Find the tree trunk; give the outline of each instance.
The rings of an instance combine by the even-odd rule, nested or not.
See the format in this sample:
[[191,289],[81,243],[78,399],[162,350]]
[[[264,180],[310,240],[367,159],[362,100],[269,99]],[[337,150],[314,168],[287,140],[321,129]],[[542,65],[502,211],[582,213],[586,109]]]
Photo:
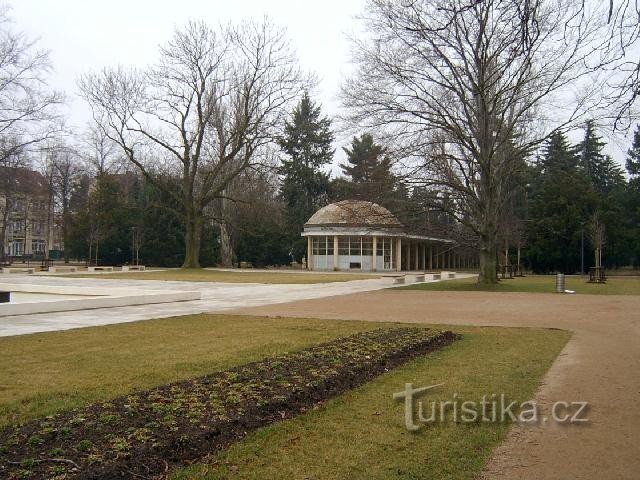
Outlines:
[[0,250],[0,261],[5,262],[6,260],[5,248],[6,246],[6,235],[8,223],[8,212],[9,214],[8,200],[3,211],[2,220],[0,227],[0,243],[1,241]]
[[[65,264],[69,263],[69,249],[66,247],[69,243],[68,232],[68,224],[69,220],[68,207],[65,205],[62,217],[63,219],[62,231],[63,245],[63,250],[64,262]],[[48,258],[48,251],[47,256]]]
[[495,239],[490,236],[486,237],[482,235],[481,239],[480,260],[480,269],[478,283],[483,284],[493,284],[497,283],[497,263],[496,259],[497,255],[497,249]]
[[187,215],[186,224],[185,247],[185,256],[182,268],[200,268],[199,257],[200,253],[201,231],[201,221],[195,213],[193,209],[189,209]]
[[227,267],[233,267],[233,251],[230,236],[225,222],[220,222],[219,226],[220,232],[221,259],[222,266]]

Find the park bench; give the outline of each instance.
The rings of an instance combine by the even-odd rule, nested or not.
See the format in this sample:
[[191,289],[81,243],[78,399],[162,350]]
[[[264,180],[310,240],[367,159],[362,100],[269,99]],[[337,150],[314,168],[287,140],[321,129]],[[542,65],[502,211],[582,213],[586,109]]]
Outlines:
[[428,274],[432,276],[432,280],[440,280],[441,278],[441,273],[439,272],[426,272],[426,274]]
[[405,275],[393,275],[395,276],[391,276],[394,285],[405,284]]
[[22,273],[33,274],[35,270],[33,267],[3,267],[1,268],[0,269],[0,273],[4,274],[17,273]]
[[425,282],[425,274],[417,274],[415,277],[415,281],[418,282]]
[[501,276],[502,279],[513,279],[514,277],[515,270],[514,265],[499,265],[498,267],[498,271]]
[[47,266],[47,271],[51,273],[65,272],[69,272],[74,273],[72,272],[77,272],[77,267],[75,266],[49,266],[48,268]]
[[113,266],[89,266],[88,268],[88,272],[92,272],[103,271],[112,272],[113,270]]
[[448,272],[448,278],[451,279],[455,279],[456,277],[456,272]]
[[126,266],[122,266],[122,272],[137,271],[145,271],[145,266],[143,265],[124,265]]

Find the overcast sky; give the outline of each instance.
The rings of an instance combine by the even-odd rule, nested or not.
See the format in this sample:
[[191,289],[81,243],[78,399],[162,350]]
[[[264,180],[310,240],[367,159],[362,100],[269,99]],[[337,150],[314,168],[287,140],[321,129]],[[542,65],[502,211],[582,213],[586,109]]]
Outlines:
[[353,17],[362,11],[366,0],[324,0],[320,3],[297,0],[81,0],[9,0],[16,28],[40,39],[40,46],[49,50],[55,71],[52,78],[52,86],[66,92],[69,97],[70,120],[72,124],[81,127],[91,117],[85,102],[77,96],[76,80],[83,72],[121,63],[141,66],[153,62],[157,57],[158,46],[170,39],[176,26],[181,26],[191,19],[201,19],[213,25],[251,17],[260,19],[267,14],[277,25],[286,27],[292,44],[297,52],[303,67],[316,73],[320,80],[316,95],[326,114],[332,115],[338,111],[337,93],[341,80],[349,69],[349,44],[347,37],[356,27]]
[[[238,20],[251,17],[260,19],[267,14],[276,24],[286,27],[304,68],[315,71],[321,81],[316,94],[326,114],[332,115],[338,111],[337,92],[342,79],[349,71],[349,35],[357,31],[358,25],[354,17],[363,11],[366,0],[324,0],[319,3],[300,0],[9,0],[17,29],[24,31],[30,36],[40,39],[40,47],[50,50],[55,71],[52,77],[52,86],[66,92],[69,98],[70,124],[82,128],[90,115],[85,102],[77,97],[76,80],[82,73],[109,65],[121,64],[143,66],[157,59],[157,47],[170,38],[176,26],[181,26],[190,19],[201,19],[211,24]],[[629,146],[628,142],[618,140],[618,145],[610,145],[609,150],[620,163],[624,160],[624,152]]]

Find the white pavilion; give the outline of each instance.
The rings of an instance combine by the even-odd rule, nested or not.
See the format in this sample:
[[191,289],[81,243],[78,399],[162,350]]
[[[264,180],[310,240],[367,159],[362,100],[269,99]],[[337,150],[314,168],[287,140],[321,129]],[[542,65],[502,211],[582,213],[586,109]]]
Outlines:
[[436,269],[453,269],[463,267],[468,260],[458,255],[454,249],[455,243],[451,240],[407,233],[405,228],[389,210],[375,203],[357,200],[345,200],[322,207],[305,223],[302,235],[307,238],[307,269],[314,270],[386,271],[424,271]]

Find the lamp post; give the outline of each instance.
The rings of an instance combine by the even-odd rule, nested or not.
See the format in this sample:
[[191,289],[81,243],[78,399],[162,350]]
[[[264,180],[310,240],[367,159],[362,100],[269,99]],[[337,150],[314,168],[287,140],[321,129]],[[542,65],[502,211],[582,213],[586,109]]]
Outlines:
[[581,231],[581,276],[585,275],[584,274],[584,224],[583,227]]
[[136,227],[131,227],[132,234],[131,263],[132,265],[136,264],[134,262],[135,258],[136,232]]

